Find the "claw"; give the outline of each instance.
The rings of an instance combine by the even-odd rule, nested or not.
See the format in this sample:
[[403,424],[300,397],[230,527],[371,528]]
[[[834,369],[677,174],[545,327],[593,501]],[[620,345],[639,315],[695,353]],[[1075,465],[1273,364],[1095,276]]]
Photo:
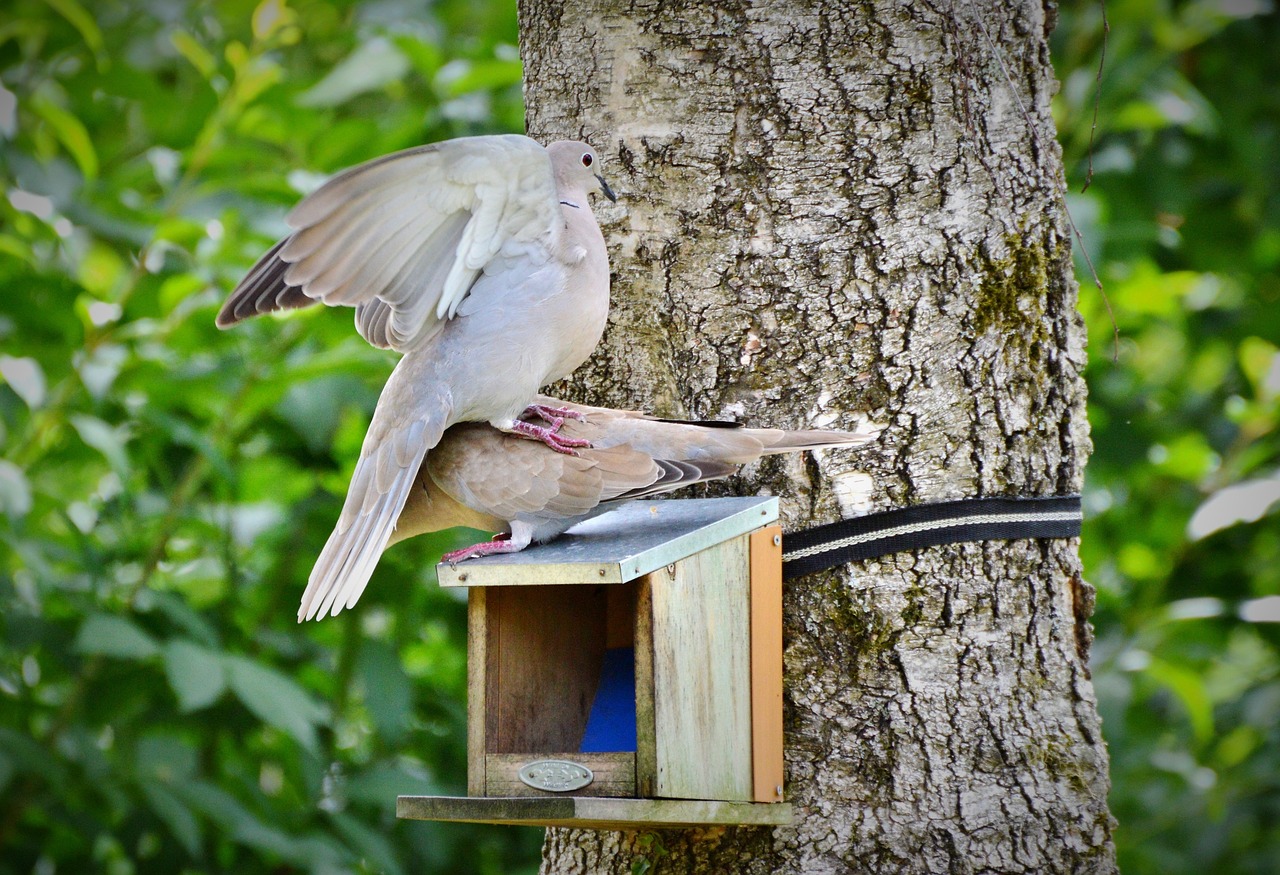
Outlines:
[[536,416],[552,424],[552,429],[558,428],[565,418],[577,421],[585,421],[586,417],[582,412],[565,407],[555,407],[538,404],[528,405],[521,416]]
[[531,423],[521,420],[517,420],[512,427],[512,432],[531,438],[539,440],[557,452],[568,455],[578,456],[577,448],[591,447],[590,441],[557,435],[557,431],[564,420],[557,418],[552,418],[550,427],[535,426]]
[[490,555],[519,552],[524,547],[510,542],[510,533],[499,533],[490,540],[443,554],[441,561],[454,565],[458,562],[473,558]]

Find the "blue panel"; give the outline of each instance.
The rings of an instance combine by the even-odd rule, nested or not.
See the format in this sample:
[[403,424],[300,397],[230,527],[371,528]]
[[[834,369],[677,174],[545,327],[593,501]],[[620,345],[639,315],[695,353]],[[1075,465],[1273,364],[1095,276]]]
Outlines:
[[609,648],[605,651],[600,681],[580,748],[580,752],[636,751],[635,670],[634,648]]

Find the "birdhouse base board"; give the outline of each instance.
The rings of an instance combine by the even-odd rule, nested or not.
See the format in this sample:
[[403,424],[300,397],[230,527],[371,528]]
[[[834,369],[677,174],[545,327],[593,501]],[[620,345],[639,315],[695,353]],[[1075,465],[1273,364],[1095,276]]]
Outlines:
[[399,819],[485,823],[547,827],[570,827],[614,830],[695,827],[713,825],[740,825],[783,826],[792,823],[792,806],[788,803],[758,803],[694,800],[634,799],[591,797],[468,797],[398,796],[396,810]]

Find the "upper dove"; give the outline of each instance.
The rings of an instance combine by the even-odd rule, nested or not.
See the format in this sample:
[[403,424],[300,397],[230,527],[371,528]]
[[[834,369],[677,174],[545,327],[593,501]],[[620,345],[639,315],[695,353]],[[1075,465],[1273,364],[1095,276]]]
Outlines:
[[[502,533],[499,538],[444,555],[444,561],[454,562],[480,555],[519,551],[532,542],[548,540],[584,520],[607,511],[625,501],[661,493],[730,474],[763,455],[829,447],[854,447],[872,440],[879,431],[786,430],[742,427],[726,422],[680,422],[653,418],[642,413],[587,406],[541,397],[536,402],[543,407],[568,410],[577,415],[563,422],[565,432],[591,444],[574,457],[556,453],[542,444],[498,431],[486,424],[466,423],[452,426],[424,460],[388,544],[421,534],[462,526]],[[343,607],[326,591],[310,584],[302,597],[299,620],[336,613]]]
[[394,153],[341,172],[306,197],[286,216],[292,232],[268,250],[231,294],[216,318],[219,328],[265,312],[321,303],[356,307],[356,329],[372,345],[404,352],[379,397],[338,521],[311,572],[306,592],[319,594],[319,604],[335,613],[357,601],[390,537],[427,453],[454,422],[483,422],[539,440],[538,446],[563,454],[584,443],[558,434],[562,411],[534,407],[548,427],[520,418],[541,386],[569,375],[595,348],[604,330],[609,304],[609,266],[604,240],[588,201],[589,190],[617,200],[598,170],[598,154],[585,142],[556,142],[545,148],[525,136],[505,135],[455,139]]

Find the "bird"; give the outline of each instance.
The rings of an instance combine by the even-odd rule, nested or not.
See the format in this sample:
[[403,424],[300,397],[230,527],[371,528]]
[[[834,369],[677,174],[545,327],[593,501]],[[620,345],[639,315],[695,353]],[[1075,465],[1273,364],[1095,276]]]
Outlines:
[[[479,422],[453,425],[423,461],[387,546],[415,536],[459,526],[499,533],[496,539],[445,554],[442,561],[455,563],[479,556],[517,552],[534,542],[548,541],[576,524],[631,500],[664,493],[696,483],[727,476],[764,455],[834,447],[856,447],[874,439],[879,430],[852,431],[751,428],[730,422],[689,422],[656,418],[640,412],[588,406],[539,395],[536,405],[575,413],[562,424],[567,433],[590,444],[575,456],[560,454],[539,443],[515,436]],[[335,614],[355,600],[339,601],[339,593],[310,584],[304,593],[298,615],[300,621]]]
[[610,267],[604,240],[588,199],[595,190],[616,203],[616,196],[600,173],[597,151],[584,142],[563,141],[544,146],[522,135],[499,135],[453,139],[389,154],[341,172],[300,201],[286,217],[292,231],[268,250],[229,295],[214,321],[222,329],[257,314],[318,304],[355,307],[355,329],[370,344],[402,353],[376,404],[338,521],[311,571],[307,590],[326,593],[326,607],[353,604],[366,585],[428,453],[453,423],[482,422],[559,454],[577,453],[585,441],[558,433],[570,410],[529,408],[540,387],[569,375],[591,354],[603,334],[609,306]]

